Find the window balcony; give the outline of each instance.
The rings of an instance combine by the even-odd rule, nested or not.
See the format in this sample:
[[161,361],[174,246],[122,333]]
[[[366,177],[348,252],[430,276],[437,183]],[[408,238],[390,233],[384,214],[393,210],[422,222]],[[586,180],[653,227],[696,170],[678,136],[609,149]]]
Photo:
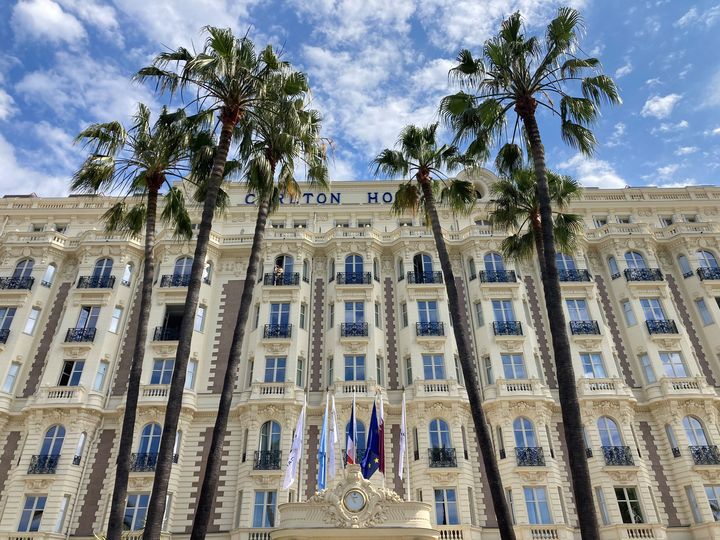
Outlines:
[[629,446],[602,446],[601,449],[605,460],[605,464],[611,466],[633,466],[634,462],[631,451]]
[[434,272],[430,271],[428,272],[408,271],[407,276],[408,284],[443,284],[443,277],[442,272],[438,271]]
[[292,332],[292,324],[266,324],[264,327],[263,338],[270,339],[283,339],[291,338]]
[[93,342],[96,334],[96,328],[93,327],[89,328],[80,327],[82,328],[69,328],[67,331],[65,341],[66,343],[87,342]]
[[115,281],[115,276],[81,276],[78,281],[77,288],[82,289],[113,289]]
[[720,452],[718,449],[717,445],[705,445],[703,446],[689,446],[689,450],[695,464],[698,465],[720,465]]
[[160,287],[188,287],[190,279],[190,274],[170,274],[168,275],[162,275],[160,283]]
[[668,319],[663,320],[647,320],[646,325],[650,334],[678,334],[677,326],[674,320]]
[[366,285],[371,284],[372,277],[370,272],[337,272],[337,285]]
[[34,282],[34,277],[4,277],[0,279],[0,289],[11,290],[31,290]]
[[701,267],[697,269],[697,274],[700,280],[720,280],[720,268]]
[[[364,458],[366,453],[366,448],[356,448],[356,464],[360,464]],[[348,462],[347,451],[344,449],[342,453],[343,455],[343,461],[346,466]]]
[[420,337],[431,336],[444,336],[444,322],[416,322],[416,335]]
[[662,272],[659,268],[636,268],[632,269],[625,269],[624,274],[627,281],[662,281],[664,280]]
[[281,450],[264,450],[262,451],[255,451],[254,455],[253,470],[281,470]]
[[156,326],[154,332],[153,337],[153,341],[178,341],[180,333],[180,327],[176,327]]
[[341,331],[341,337],[368,337],[368,322],[356,322],[354,323],[341,323],[340,333]]
[[564,282],[591,282],[592,278],[588,270],[584,269],[565,269],[563,270],[558,270],[558,275],[559,281]]
[[429,463],[429,467],[434,468],[438,468],[457,467],[456,448],[429,448],[428,451]]
[[496,271],[482,271],[479,273],[480,277],[480,281],[483,283],[503,283],[516,282],[517,280],[516,274],[514,270],[498,270]]
[[10,331],[9,329],[0,329],[0,344],[6,344],[9,337]]
[[263,283],[264,285],[273,286],[297,286],[300,282],[300,276],[298,272],[290,273],[282,272],[284,273],[265,273]]
[[493,331],[496,336],[522,336],[523,334],[521,322],[517,321],[494,321],[493,324]]
[[[150,453],[132,453],[131,455],[130,472],[154,472],[156,467],[159,453],[155,452]],[[179,458],[179,454],[173,454],[172,459],[173,463],[178,463]]]
[[544,452],[542,447],[516,447],[516,457],[518,466],[545,466]]
[[27,473],[30,474],[55,474],[59,460],[61,456],[58,453],[53,455],[32,455],[31,458]]
[[570,321],[570,328],[572,335],[599,335],[600,333],[598,322],[594,320],[586,320],[582,321]]

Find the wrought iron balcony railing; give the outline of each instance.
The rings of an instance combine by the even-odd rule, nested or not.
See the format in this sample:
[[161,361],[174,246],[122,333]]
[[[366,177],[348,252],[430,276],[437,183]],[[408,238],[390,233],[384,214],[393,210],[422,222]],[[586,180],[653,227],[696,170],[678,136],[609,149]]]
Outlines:
[[443,284],[443,277],[442,272],[438,271],[409,271],[407,274],[407,279],[409,284]]
[[416,322],[416,336],[444,336],[444,322]]
[[720,280],[720,268],[706,267],[701,267],[697,269],[697,273],[700,280]]
[[285,272],[281,273],[264,273],[264,285],[277,286],[290,286],[299,285],[300,280],[300,276],[298,272],[291,273],[289,272]]
[[68,328],[66,335],[65,342],[93,342],[96,334],[96,327],[81,327],[79,328]]
[[593,320],[585,320],[583,321],[570,321],[570,327],[572,335],[593,335],[600,334],[599,326],[597,321]]
[[[366,448],[357,448],[356,451],[356,463],[359,465],[364,458],[366,453]],[[347,455],[347,451],[344,449],[342,453],[343,455],[343,461],[344,465],[347,465],[348,461]]]
[[8,338],[10,333],[10,329],[0,329],[0,343],[4,344],[7,343]]
[[254,470],[281,470],[281,450],[264,450],[262,451],[255,451],[253,466]]
[[480,281],[483,283],[495,283],[516,282],[517,280],[516,274],[514,270],[497,270],[495,271],[482,271],[479,273],[480,277]]
[[650,334],[677,334],[678,332],[677,326],[674,320],[670,319],[666,319],[664,320],[647,320],[646,325]]
[[341,337],[364,337],[368,336],[368,322],[356,322],[354,323],[341,323]]
[[672,449],[672,453],[674,458],[680,457],[681,453],[679,448],[677,447],[673,447]]
[[190,279],[190,274],[170,274],[168,275],[162,275],[160,283],[160,287],[188,287]]
[[[131,455],[130,472],[154,472],[157,464],[158,456],[158,452],[153,452],[151,453],[132,453]],[[179,458],[179,454],[173,454],[172,459],[174,463],[178,463]]]
[[703,446],[689,446],[689,450],[692,456],[694,463],[698,465],[720,465],[720,452],[716,445],[705,445]]
[[263,338],[290,338],[292,333],[292,324],[266,324],[264,327]]
[[456,448],[449,448],[428,448],[429,467],[435,468],[457,467]]
[[542,447],[516,447],[516,453],[517,465],[522,466],[545,466],[544,452]]
[[586,447],[585,450],[586,458],[588,458],[588,459],[593,457],[593,452],[592,448],[588,447]]
[[366,285],[371,283],[371,272],[337,272],[337,284],[342,285]]
[[180,331],[179,327],[172,326],[168,327],[164,326],[156,326],[154,332],[153,337],[153,341],[175,341],[179,340]]
[[15,290],[23,290],[21,289],[31,290],[34,282],[34,277],[2,277],[0,280],[0,289]]
[[84,289],[90,289],[113,288],[115,281],[115,276],[81,276],[78,281],[77,288]]
[[77,466],[79,466],[82,460],[82,456],[80,455],[75,455],[73,456],[72,465]]
[[565,269],[561,270],[558,270],[559,281],[564,282],[588,282],[592,281],[592,277],[587,269]]
[[634,462],[631,451],[629,446],[601,446],[606,465],[617,466],[630,466],[634,465]]
[[55,454],[51,455],[32,455],[31,458],[27,473],[30,474],[55,474],[60,457],[60,454]]
[[664,280],[662,272],[659,268],[629,268],[624,271],[626,281],[662,281]]
[[494,321],[493,324],[493,328],[494,334],[502,336],[507,335],[516,335],[520,336],[523,335],[522,327],[521,322],[517,321]]

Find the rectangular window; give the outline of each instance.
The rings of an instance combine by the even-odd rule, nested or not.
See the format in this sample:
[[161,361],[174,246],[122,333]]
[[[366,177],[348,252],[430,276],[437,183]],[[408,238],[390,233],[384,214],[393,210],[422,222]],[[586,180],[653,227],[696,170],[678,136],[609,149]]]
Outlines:
[[196,312],[194,323],[194,331],[199,332],[203,332],[206,313],[206,307],[199,305]]
[[375,324],[376,328],[381,328],[381,307],[379,302],[375,302],[374,306],[375,314]]
[[121,307],[116,306],[113,311],[111,322],[110,324],[109,331],[113,333],[117,333],[119,328],[120,323],[123,311]]
[[280,383],[285,382],[286,362],[286,357],[267,357],[265,371],[264,382],[269,383]]
[[274,325],[288,325],[290,316],[290,303],[272,303],[270,306],[270,317],[269,324]]
[[640,362],[643,369],[644,375],[649,385],[657,381],[655,374],[648,355],[643,353],[640,357]]
[[497,322],[514,322],[515,320],[514,313],[512,305],[512,301],[508,299],[500,299],[496,300],[492,300],[494,319]]
[[672,216],[660,216],[659,219],[661,227],[667,227],[673,224],[673,220]]
[[3,384],[2,392],[7,393],[12,393],[20,368],[20,364],[16,362],[12,362],[10,365]]
[[346,302],[344,303],[345,307],[344,313],[345,319],[344,323],[361,323],[365,322],[364,311],[364,302]]
[[680,352],[660,352],[660,358],[663,365],[665,375],[669,377],[687,377],[688,375],[683,359]]
[[153,366],[153,370],[151,376],[150,384],[165,385],[170,384],[174,368],[174,359],[155,359]]
[[637,495],[637,491],[635,487],[615,487],[615,492],[619,507],[623,523],[629,524],[644,523],[643,515],[639,500]]
[[702,523],[702,518],[695,494],[692,486],[685,486],[685,490],[691,509],[695,523]]
[[486,356],[483,361],[486,380],[487,384],[490,385],[494,384],[494,376],[491,359],[489,356]]
[[250,360],[248,363],[247,372],[246,387],[250,387],[253,381],[254,360]]
[[384,376],[384,369],[383,360],[381,356],[376,356],[376,381],[379,386],[383,386]]
[[11,326],[16,311],[16,307],[0,307],[0,330],[9,330]]
[[595,488],[596,498],[600,513],[601,518],[603,525],[609,525],[610,522],[607,505],[604,493],[603,488],[599,486]]
[[405,358],[405,368],[406,380],[406,384],[409,385],[413,383],[412,362],[410,357],[406,357],[408,358]]
[[587,308],[587,304],[585,299],[567,299],[566,303],[569,315],[570,321],[586,321],[590,320]]
[[516,523],[514,504],[512,492],[512,488],[506,488],[506,498],[509,509],[511,516],[512,524],[515,525]]
[[97,321],[99,317],[100,306],[82,306],[80,312],[77,322],[76,327],[77,328],[89,329],[97,327]]
[[95,377],[92,388],[92,390],[100,392],[103,390],[106,377],[109,365],[107,361],[101,360],[98,365]]
[[167,531],[167,528],[169,516],[172,505],[172,493],[167,493],[165,499],[165,506],[161,523],[161,531]]
[[459,358],[458,356],[454,356],[454,360],[456,376],[456,379],[460,385],[464,386],[464,375],[461,366],[459,362]]
[[407,327],[408,325],[408,314],[407,305],[405,302],[401,303],[401,315],[402,327]]
[[643,311],[646,320],[666,320],[665,314],[659,299],[657,298],[641,298],[640,301]]
[[583,373],[585,378],[606,378],[607,376],[604,366],[601,353],[582,353],[580,355],[583,367]]
[[524,363],[523,355],[519,354],[502,354],[501,357],[503,367],[504,379],[527,379],[527,375]]
[[438,322],[438,314],[437,301],[417,301],[419,317],[419,322],[424,323],[434,322]]
[[327,360],[327,368],[328,386],[331,386],[334,382],[334,358],[330,356]]
[[424,378],[426,380],[441,379],[445,379],[445,368],[443,355],[422,355]]
[[628,327],[636,326],[637,321],[630,301],[624,301],[622,304],[623,311],[625,318],[626,323]]
[[303,303],[301,303],[300,308],[300,328],[302,329],[306,329],[307,304]]
[[304,361],[301,357],[297,359],[296,376],[296,384],[299,388],[304,386]]
[[714,322],[711,314],[704,299],[700,298],[695,300],[695,303],[699,313],[702,322],[704,326],[710,325]]
[[478,327],[483,327],[484,325],[484,317],[481,302],[475,302],[474,306],[475,310],[476,322]]
[[144,528],[148,505],[149,499],[149,493],[128,493],[123,522],[123,529],[133,531],[140,530]]
[[630,224],[631,222],[631,216],[629,215],[624,215],[620,216],[617,216],[617,222],[621,224]]
[[546,489],[543,487],[524,487],[524,492],[529,523],[533,525],[542,524],[552,524],[552,519],[548,503]]
[[29,335],[33,335],[38,320],[41,312],[40,308],[33,307],[30,312],[24,329],[24,333]]
[[260,305],[256,305],[255,308],[254,319],[253,328],[256,329],[258,328],[260,317]]
[[18,532],[37,532],[40,527],[46,502],[46,495],[25,496],[25,502],[18,527]]
[[275,526],[276,502],[276,491],[256,491],[255,496],[253,516],[253,522],[252,526],[255,528],[271,528]]
[[607,216],[593,216],[593,220],[595,227],[602,227],[606,225],[607,225],[608,221],[607,220]]
[[455,489],[434,489],[435,500],[436,520],[437,525],[452,525],[459,524],[459,518],[458,514],[456,493]]
[[187,390],[193,390],[194,388],[197,373],[198,361],[190,359],[187,364],[185,384],[184,388]]
[[365,381],[365,355],[345,355],[344,359],[345,363],[345,381]]
[[61,504],[58,513],[58,515],[54,530],[55,533],[61,533],[62,531],[70,500],[70,495],[64,495],[63,499],[61,500]]
[[468,499],[470,510],[470,520],[472,526],[477,526],[476,512],[475,507],[475,502],[473,490],[471,487],[468,487]]
[[328,328],[332,328],[334,325],[334,306],[332,303],[328,304]]
[[58,386],[78,386],[79,384],[84,366],[84,361],[72,361],[66,360],[63,365],[63,369],[59,379]]
[[709,505],[715,521],[720,521],[720,485],[706,485],[705,490]]

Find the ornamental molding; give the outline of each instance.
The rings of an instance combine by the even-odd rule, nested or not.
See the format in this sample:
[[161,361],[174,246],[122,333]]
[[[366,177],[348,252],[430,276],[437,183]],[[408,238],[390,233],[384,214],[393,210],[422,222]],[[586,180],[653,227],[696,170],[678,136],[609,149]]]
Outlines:
[[522,467],[517,467],[516,470],[517,474],[522,478],[524,482],[531,484],[545,484],[547,480],[548,473],[545,467],[537,467],[530,470],[526,468]]
[[637,467],[627,467],[617,468],[605,466],[604,469],[608,476],[613,480],[617,482],[630,482],[637,481]]

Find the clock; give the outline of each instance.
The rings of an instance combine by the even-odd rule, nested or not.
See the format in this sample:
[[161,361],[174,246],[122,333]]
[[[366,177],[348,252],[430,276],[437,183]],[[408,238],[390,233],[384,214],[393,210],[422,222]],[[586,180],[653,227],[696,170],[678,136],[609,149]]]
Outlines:
[[366,503],[366,497],[361,491],[356,489],[352,489],[347,492],[343,498],[343,502],[346,508],[351,512],[357,513],[361,511],[365,507]]

